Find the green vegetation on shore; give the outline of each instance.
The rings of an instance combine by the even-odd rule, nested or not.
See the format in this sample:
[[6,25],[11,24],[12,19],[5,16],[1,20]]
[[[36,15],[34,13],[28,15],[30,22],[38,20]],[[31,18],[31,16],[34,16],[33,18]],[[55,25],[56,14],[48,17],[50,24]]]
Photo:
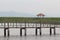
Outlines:
[[35,18],[31,17],[33,18],[27,17],[0,17],[0,22],[40,22],[44,23],[53,22],[59,22],[60,20],[60,18]]

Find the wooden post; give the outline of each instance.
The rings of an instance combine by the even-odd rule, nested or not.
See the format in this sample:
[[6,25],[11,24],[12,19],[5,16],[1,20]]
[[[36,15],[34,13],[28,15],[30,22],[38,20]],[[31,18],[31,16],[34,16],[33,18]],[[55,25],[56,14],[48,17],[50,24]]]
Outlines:
[[26,21],[25,23],[25,37],[26,35]]
[[55,30],[56,30],[54,26],[54,34],[55,36],[56,32]]
[[13,23],[13,28],[14,26],[14,21]]
[[41,29],[42,21],[41,20],[43,19],[40,19],[40,36],[42,34]]
[[36,27],[35,34],[37,37],[37,23],[36,21]]
[[37,27],[36,29],[36,37],[37,35]]
[[4,25],[4,37],[6,37],[6,33],[5,22]]
[[8,31],[8,38],[10,36],[9,27],[7,33]]
[[41,19],[40,22],[40,36],[42,34],[41,31]]
[[22,28],[20,28],[20,36],[22,36]]
[[6,37],[6,28],[4,28],[4,37]]
[[28,28],[29,26],[29,21],[28,23]]
[[40,30],[40,36],[42,34],[41,31],[41,27]]
[[50,36],[52,34],[51,29],[50,27]]
[[9,27],[9,23],[7,23],[8,25],[7,31],[8,33],[8,38],[10,36]]
[[26,35],[26,27],[25,29],[25,37]]
[[16,29],[17,27],[17,21],[16,23]]
[[22,24],[20,22],[20,36],[22,36]]

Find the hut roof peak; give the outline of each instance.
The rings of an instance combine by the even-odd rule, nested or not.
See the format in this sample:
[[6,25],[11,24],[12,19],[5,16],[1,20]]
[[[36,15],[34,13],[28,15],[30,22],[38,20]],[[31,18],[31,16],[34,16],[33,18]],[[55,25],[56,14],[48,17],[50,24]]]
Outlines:
[[46,16],[42,13],[38,13],[40,14],[37,14],[37,16]]

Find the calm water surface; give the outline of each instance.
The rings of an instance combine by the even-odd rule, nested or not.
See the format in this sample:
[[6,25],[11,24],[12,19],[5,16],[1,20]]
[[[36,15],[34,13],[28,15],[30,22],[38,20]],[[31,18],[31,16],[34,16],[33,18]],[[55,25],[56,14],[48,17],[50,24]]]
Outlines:
[[60,35],[55,35],[57,36],[52,35],[52,36],[47,35],[37,36],[33,36],[32,35],[28,36],[24,37],[26,36],[19,37],[21,36],[16,36],[4,37],[0,37],[0,40],[60,40]]
[[[57,34],[55,36],[53,35],[50,36],[49,33],[49,29],[42,29],[42,35],[40,36],[41,35],[35,36],[35,31],[34,30],[36,29],[27,29],[27,36],[22,35],[24,36],[20,37],[19,34],[19,29],[13,29],[15,30],[10,29],[10,37],[3,37],[3,35],[1,31],[0,32],[0,40],[60,40],[60,30],[59,32],[60,29],[58,29],[56,30]],[[24,34],[24,30],[23,33]],[[3,31],[3,30],[2,29],[2,31]],[[39,30],[38,29],[38,31],[39,31]],[[39,35],[39,32],[38,33]]]
[[[3,37],[4,33],[3,35],[4,31],[3,29],[0,29],[0,40],[60,40],[60,28],[56,28],[56,34],[58,35],[53,36],[55,35],[50,36],[49,33],[49,28],[42,28],[42,36],[37,35],[39,36],[35,36],[35,29],[31,28],[29,29],[27,29],[27,36],[24,36],[20,37],[19,34],[20,36],[19,32],[20,34],[20,29],[9,29],[10,31],[10,37]],[[23,31],[23,36],[24,34],[24,29]],[[39,31],[38,29],[38,33],[39,35]]]

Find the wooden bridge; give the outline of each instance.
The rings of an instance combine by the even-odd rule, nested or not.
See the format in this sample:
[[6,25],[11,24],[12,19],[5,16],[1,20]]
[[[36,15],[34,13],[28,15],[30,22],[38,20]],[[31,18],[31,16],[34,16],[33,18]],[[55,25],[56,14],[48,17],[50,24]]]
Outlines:
[[54,31],[54,36],[56,33],[55,29],[58,28],[60,28],[60,26],[53,24],[44,24],[36,22],[33,22],[29,23],[31,22],[27,23],[28,22],[22,23],[23,22],[17,23],[19,22],[15,23],[8,23],[10,22],[6,23],[7,22],[3,23],[4,22],[0,23],[0,29],[4,29],[4,36],[5,38],[8,34],[8,38],[10,36],[10,32],[9,31],[11,30],[8,30],[12,28],[16,28],[20,29],[20,36],[22,36],[22,30],[24,30],[25,31],[24,35],[25,33],[25,37],[27,32],[26,31],[27,27],[28,28],[35,28],[35,33],[36,37],[38,32],[37,30],[39,29],[40,31],[40,35],[42,35],[42,30],[40,29],[45,28],[49,28],[50,32],[50,35],[52,35],[52,28]]

